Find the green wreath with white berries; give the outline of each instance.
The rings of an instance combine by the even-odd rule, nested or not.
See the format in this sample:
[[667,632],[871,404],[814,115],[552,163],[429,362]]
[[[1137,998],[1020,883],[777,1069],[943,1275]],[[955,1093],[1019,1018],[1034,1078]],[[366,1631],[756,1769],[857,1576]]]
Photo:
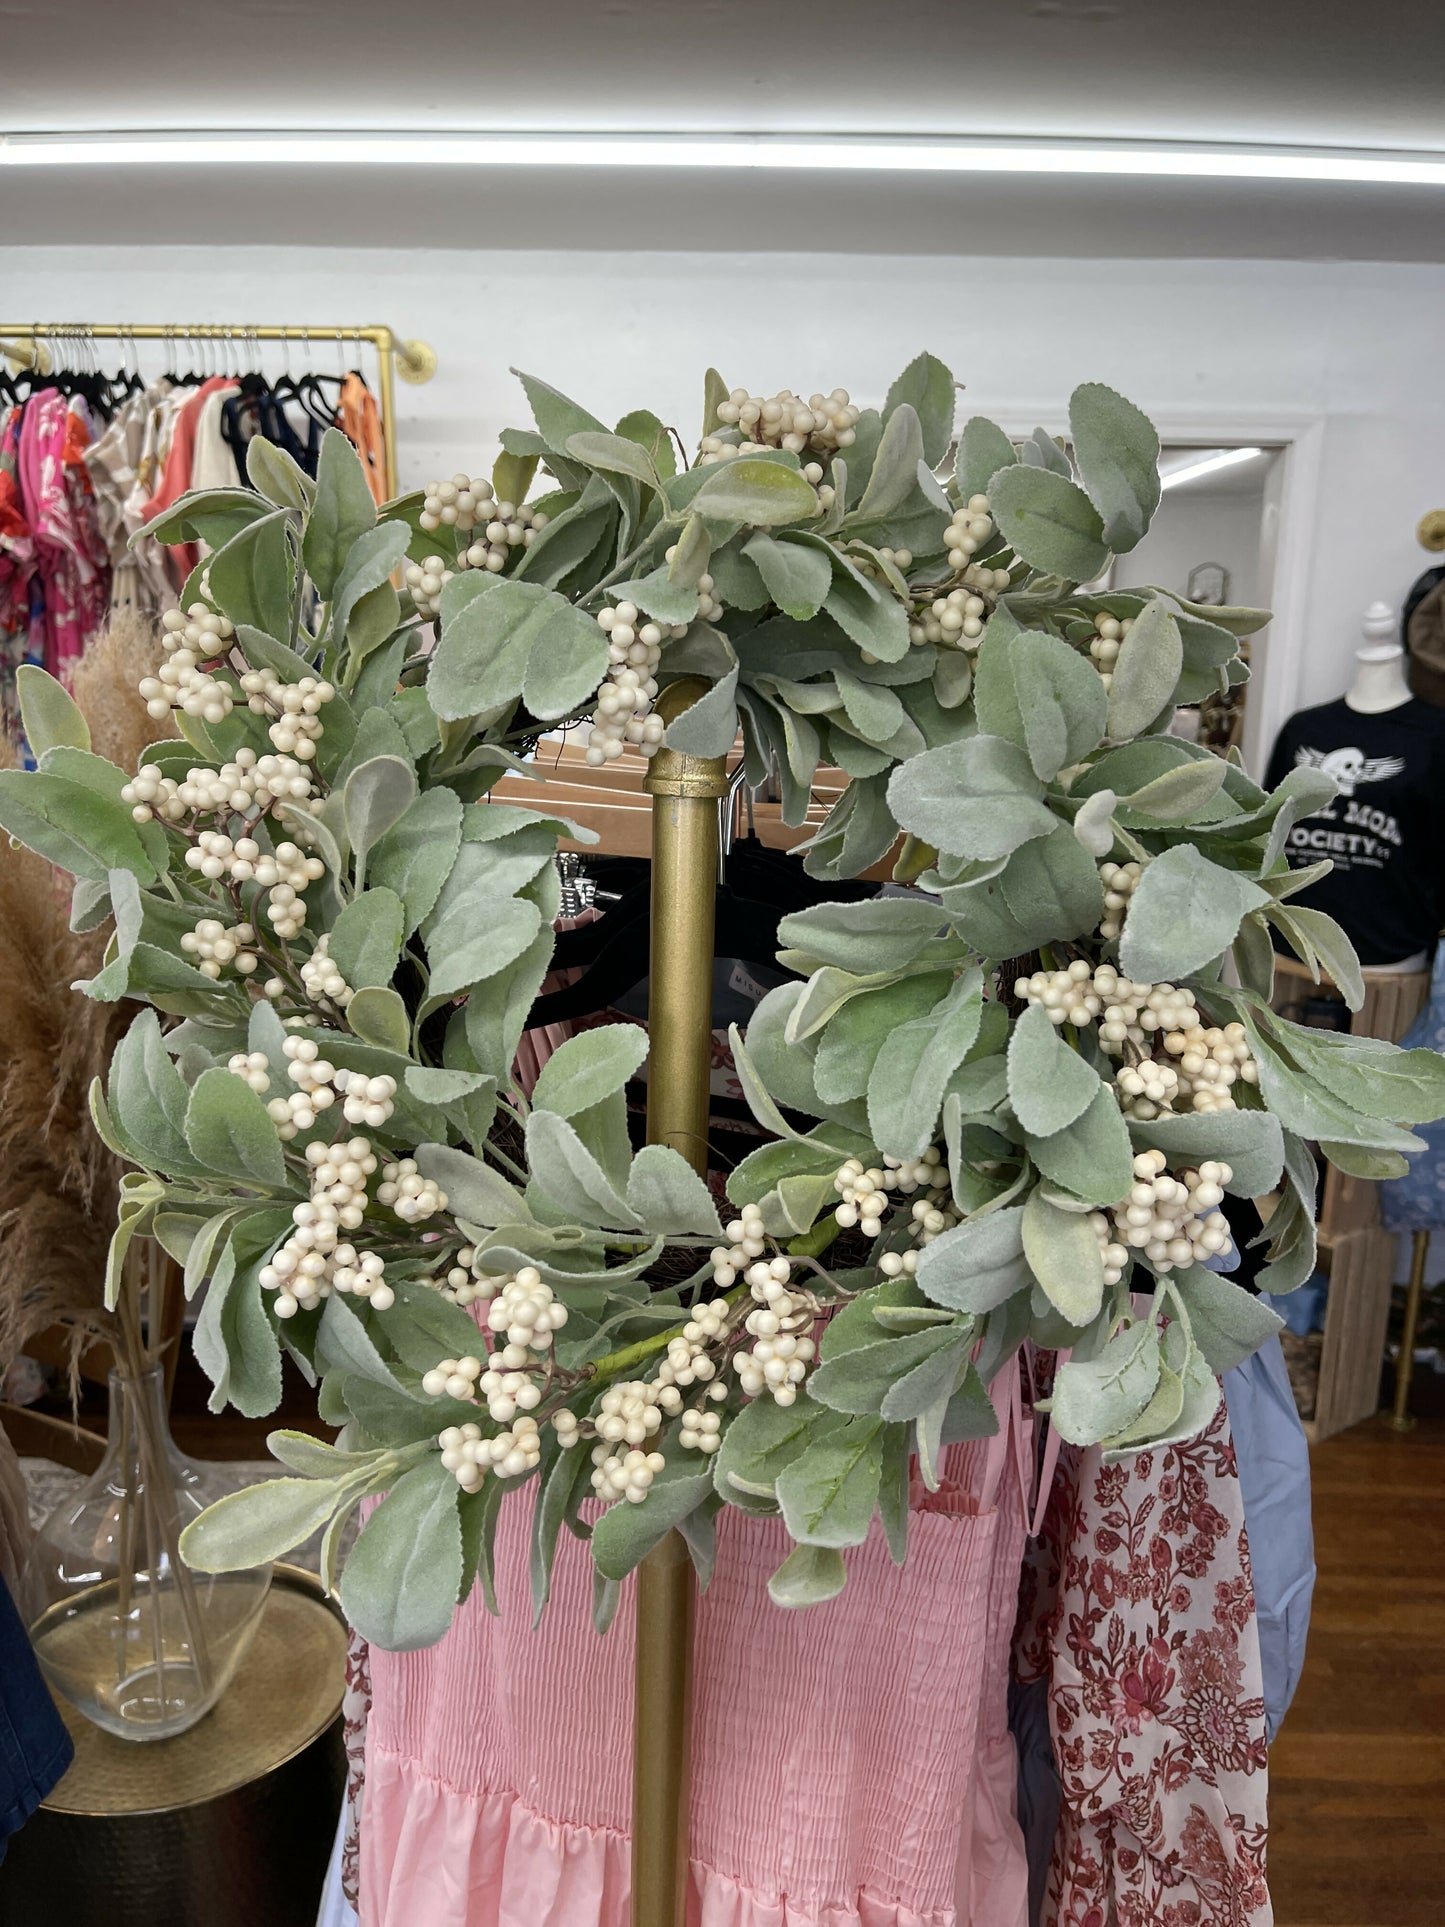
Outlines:
[[[1315,873],[1287,866],[1289,828],[1334,794],[1328,776],[1299,768],[1269,795],[1239,765],[1166,733],[1175,706],[1230,687],[1263,612],[1084,587],[1142,538],[1159,498],[1157,434],[1136,407],[1098,384],[1073,394],[1066,444],[1040,430],[1020,446],[982,417],[956,428],[952,374],[922,354],[873,410],[831,395],[754,397],[709,375],[698,456],[645,409],[610,427],[550,387],[523,376],[536,427],[507,431],[491,478],[461,476],[376,510],[350,445],[328,432],[314,483],[263,438],[249,444],[250,487],[188,495],[147,533],[210,547],[167,622],[169,658],[142,693],[181,729],[127,773],[94,755],[72,699],[38,669],[20,671],[34,773],[0,772],[0,824],[74,876],[73,923],[115,931],[88,997],[143,1003],[93,1104],[97,1130],[129,1164],[111,1272],[135,1236],[158,1238],[203,1297],[194,1342],[220,1408],[274,1410],[287,1352],[314,1382],[337,1447],[283,1430],[270,1443],[289,1475],[221,1501],[184,1536],[190,1563],[217,1571],[278,1556],[326,1524],[325,1578],[336,1580],[341,1527],[364,1498],[385,1492],[339,1576],[341,1603],[362,1634],[392,1648],[432,1643],[476,1583],[489,1600],[499,1507],[535,1480],[533,1583],[540,1612],[562,1526],[590,1541],[603,1626],[627,1572],[675,1526],[706,1575],[720,1507],[781,1515],[795,1546],[770,1586],[782,1606],[832,1597],[876,1513],[902,1562],[911,1463],[936,1482],[942,1447],[995,1429],[987,1383],[1023,1342],[1068,1350],[1048,1407],[1061,1437],[1121,1454],[1196,1434],[1218,1404],[1218,1375],[1257,1348],[1279,1321],[1207,1262],[1230,1254],[1223,1195],[1275,1195],[1262,1285],[1287,1292],[1314,1268],[1315,1146],[1347,1173],[1392,1176],[1445,1105],[1445,1066],[1436,1054],[1288,1024],[1269,1008],[1276,935],[1359,1004],[1360,970],[1342,932],[1296,898]],[[802,859],[816,879],[853,878],[900,843],[894,874],[918,890],[785,916],[779,960],[790,973],[733,1045],[764,1142],[729,1175],[730,1222],[676,1151],[630,1145],[624,1091],[647,1049],[637,1028],[604,1025],[564,1043],[524,1095],[512,1062],[553,946],[563,819],[487,798],[545,730],[589,719],[592,762],[663,741],[658,688],[685,674],[709,684],[664,740],[701,756],[742,748],[750,784],[778,783],[787,820],[801,824],[820,764],[851,779]]]

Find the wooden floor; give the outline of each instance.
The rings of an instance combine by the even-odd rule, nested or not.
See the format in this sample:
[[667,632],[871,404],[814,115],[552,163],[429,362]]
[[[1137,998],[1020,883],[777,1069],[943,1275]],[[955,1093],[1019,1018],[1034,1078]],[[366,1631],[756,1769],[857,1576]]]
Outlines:
[[1407,1435],[1370,1421],[1323,1443],[1312,1455],[1318,1576],[1306,1669],[1297,1697],[1271,1752],[1269,1876],[1277,1927],[1440,1927],[1445,1921],[1445,1417],[1429,1416]]

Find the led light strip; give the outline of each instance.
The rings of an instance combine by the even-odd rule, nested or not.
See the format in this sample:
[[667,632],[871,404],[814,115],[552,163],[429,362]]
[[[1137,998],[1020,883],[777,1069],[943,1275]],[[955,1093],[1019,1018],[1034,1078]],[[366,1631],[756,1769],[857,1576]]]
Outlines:
[[1259,457],[1264,452],[1258,445],[1220,451],[1197,461],[1161,473],[1160,484],[1161,490],[1167,490],[1178,485]]
[[0,167],[283,166],[586,167],[1105,176],[1149,178],[1247,179],[1320,184],[1445,186],[1445,154],[1072,142],[983,141],[885,137],[853,139],[780,135],[699,135],[342,133],[311,135],[285,132],[177,133],[0,136]]

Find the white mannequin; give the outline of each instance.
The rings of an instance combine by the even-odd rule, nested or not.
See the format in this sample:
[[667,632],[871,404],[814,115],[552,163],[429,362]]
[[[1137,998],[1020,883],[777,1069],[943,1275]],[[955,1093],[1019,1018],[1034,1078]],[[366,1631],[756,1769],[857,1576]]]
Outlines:
[[1362,626],[1366,645],[1356,652],[1356,668],[1353,681],[1344,699],[1348,707],[1358,713],[1368,715],[1385,713],[1413,700],[1404,670],[1405,652],[1395,639],[1396,619],[1394,608],[1382,601],[1376,601],[1365,613]]

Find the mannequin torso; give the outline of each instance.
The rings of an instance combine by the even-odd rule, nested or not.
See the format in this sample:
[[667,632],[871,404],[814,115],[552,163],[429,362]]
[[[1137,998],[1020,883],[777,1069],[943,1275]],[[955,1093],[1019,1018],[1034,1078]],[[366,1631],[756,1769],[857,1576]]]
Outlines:
[[1374,715],[1385,713],[1410,701],[1413,697],[1405,675],[1403,648],[1393,640],[1394,613],[1388,604],[1377,602],[1366,611],[1363,625],[1367,643],[1356,652],[1356,668],[1352,683],[1344,699],[1349,708],[1359,714]]

